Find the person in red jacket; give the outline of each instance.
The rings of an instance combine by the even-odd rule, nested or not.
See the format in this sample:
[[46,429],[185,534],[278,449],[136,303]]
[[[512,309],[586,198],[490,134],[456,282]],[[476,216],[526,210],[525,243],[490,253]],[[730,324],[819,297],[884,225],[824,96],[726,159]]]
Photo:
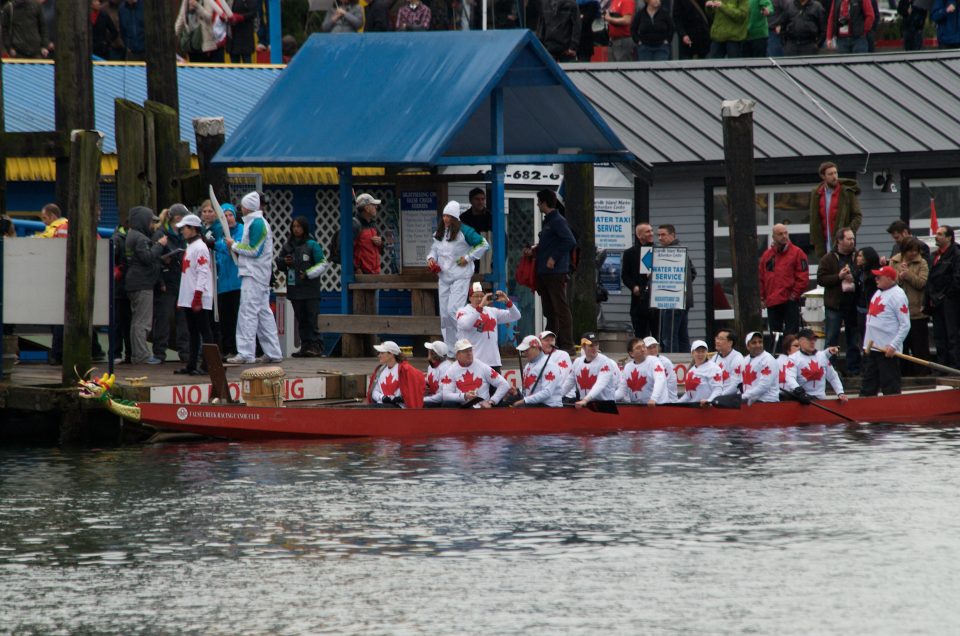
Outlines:
[[767,311],[769,331],[792,334],[798,333],[800,326],[800,297],[809,287],[809,270],[807,257],[804,251],[790,241],[788,227],[783,224],[776,224],[773,228],[772,234],[773,244],[761,255],[759,271],[761,300]]
[[379,274],[381,266],[381,256],[384,250],[384,240],[380,234],[375,221],[381,201],[369,194],[365,193],[358,196],[356,200],[357,215],[353,218],[353,234],[354,266],[358,273],[369,274]]

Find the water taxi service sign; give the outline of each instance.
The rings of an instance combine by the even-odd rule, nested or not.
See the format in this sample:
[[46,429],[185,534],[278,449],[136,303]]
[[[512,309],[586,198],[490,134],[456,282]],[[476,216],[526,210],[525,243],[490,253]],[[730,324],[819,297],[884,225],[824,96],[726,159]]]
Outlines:
[[659,247],[653,249],[653,261],[650,280],[650,307],[660,309],[685,309],[686,269],[686,247]]
[[633,200],[628,198],[597,198],[595,202],[595,243],[597,249],[618,250],[627,250],[633,243]]

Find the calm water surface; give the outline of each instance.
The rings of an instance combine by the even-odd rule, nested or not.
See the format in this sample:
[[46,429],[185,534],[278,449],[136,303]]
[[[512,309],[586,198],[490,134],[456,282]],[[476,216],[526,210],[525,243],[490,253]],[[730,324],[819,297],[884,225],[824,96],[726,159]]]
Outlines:
[[647,634],[651,633],[876,634],[960,634],[960,428],[866,425],[737,431],[644,432],[602,437],[550,436],[335,443],[183,444],[86,450],[0,449],[0,633],[125,634]]

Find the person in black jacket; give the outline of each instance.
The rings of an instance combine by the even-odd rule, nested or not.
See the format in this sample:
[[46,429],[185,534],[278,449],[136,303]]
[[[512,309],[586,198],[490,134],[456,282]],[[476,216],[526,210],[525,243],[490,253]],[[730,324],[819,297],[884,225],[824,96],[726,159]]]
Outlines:
[[642,338],[656,333],[655,317],[655,311],[649,307],[649,275],[640,273],[641,257],[641,248],[646,247],[653,247],[653,233],[652,226],[648,223],[639,223],[635,231],[637,242],[623,253],[621,278],[623,285],[631,291],[630,314],[635,337]]
[[183,257],[186,247],[186,242],[176,224],[190,212],[183,204],[175,203],[166,212],[160,214],[160,226],[154,235],[154,239],[164,235],[167,241],[161,254],[161,271],[159,283],[154,294],[152,341],[153,356],[165,362],[168,345],[175,346],[180,360],[185,362],[189,358],[190,352],[189,330],[185,314],[177,305],[181,278]]
[[779,27],[779,32],[783,43],[785,56],[817,55],[819,42],[825,37],[826,29],[826,14],[821,4],[816,0],[793,0],[786,8]]
[[537,36],[543,45],[557,62],[573,62],[577,60],[577,53],[581,33],[580,16],[579,9],[575,0],[543,0],[542,5],[543,13],[537,26]]
[[328,264],[322,249],[318,243],[310,237],[309,223],[305,217],[299,216],[293,219],[290,238],[283,246],[275,260],[279,270],[286,273],[287,298],[292,303],[301,343],[300,350],[292,354],[295,357],[316,357],[322,354],[321,336],[318,330],[318,316],[321,293],[321,283],[320,276]]
[[232,6],[231,27],[231,36],[227,45],[227,51],[231,57],[231,62],[248,64],[252,63],[253,52],[255,48],[254,31],[256,12],[256,3],[252,0],[233,0]]
[[112,19],[108,16],[106,12],[101,11],[101,4],[100,0],[91,0],[90,4],[91,34],[91,40],[92,44],[91,49],[94,55],[105,60],[109,60],[112,52],[113,43],[119,35],[119,31]]
[[704,7],[703,0],[677,0],[673,15],[676,30],[679,40],[679,59],[705,59],[709,52],[711,42],[709,34],[709,24]]
[[642,61],[665,61],[670,59],[670,45],[674,32],[674,24],[668,11],[661,8],[661,0],[647,0],[646,7],[636,12],[630,28],[633,41],[637,46],[637,60]]
[[935,235],[935,239],[938,249],[933,255],[933,263],[928,276],[925,300],[926,313],[932,316],[934,339],[939,363],[957,368],[960,363],[960,250],[955,242],[954,230],[949,226],[940,226]]

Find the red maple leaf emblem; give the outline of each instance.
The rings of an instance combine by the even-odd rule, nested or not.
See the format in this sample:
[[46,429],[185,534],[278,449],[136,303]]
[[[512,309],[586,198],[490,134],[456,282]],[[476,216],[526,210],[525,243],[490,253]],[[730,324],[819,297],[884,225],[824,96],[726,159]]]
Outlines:
[[744,386],[750,385],[757,379],[758,375],[752,368],[750,364],[747,364],[744,370],[743,375],[743,382]]
[[577,377],[577,383],[581,390],[588,391],[596,384],[597,377],[590,374],[587,367],[583,367],[580,373]]
[[552,372],[553,371],[549,371],[544,377],[545,380],[549,381],[553,381],[556,377]]
[[535,384],[537,380],[536,376],[532,374],[529,374],[524,377],[523,381],[523,385],[524,389],[529,389]]
[[659,365],[655,367],[654,372],[657,373],[663,373],[664,371],[663,367]]
[[607,372],[610,370],[608,365],[604,365],[600,370],[600,372]]
[[769,367],[764,367],[764,368],[761,372],[760,371],[761,375],[767,376],[771,374],[771,371]]
[[448,376],[444,376],[441,380],[441,384],[447,385],[451,383],[452,381]]
[[868,309],[868,316],[878,316],[884,311],[885,307],[882,302],[882,297],[878,295],[871,302]]
[[207,264],[208,260],[205,256],[201,255],[197,261],[198,265],[202,265]]
[[902,305],[900,308],[900,312],[906,314],[909,312],[908,308],[906,305]]
[[721,374],[716,374],[713,379],[718,382],[722,382],[722,378]]
[[439,384],[434,376],[430,375],[426,375],[426,395],[432,395],[438,392],[439,388]]
[[627,386],[634,392],[641,392],[647,383],[647,377],[639,374],[638,369],[634,368],[630,376],[627,380]]
[[475,320],[474,326],[478,333],[492,332],[496,331],[497,326],[497,322],[495,318],[486,314],[485,312],[481,312],[476,322]]
[[478,377],[474,377],[471,371],[467,371],[456,383],[458,390],[465,393],[479,389],[483,383],[482,378]]
[[392,375],[388,375],[380,384],[380,389],[385,396],[390,396],[395,394],[399,388],[400,384],[398,379]]
[[499,375],[496,370],[491,369],[491,381],[492,381],[496,380],[499,376]]
[[824,376],[825,372],[814,359],[808,366],[801,369],[801,374],[808,382],[815,382],[821,380]]
[[464,312],[462,311],[458,311],[456,315],[456,319],[459,320],[464,314]]
[[567,369],[569,365],[568,365],[567,361],[563,360],[559,362],[558,361],[557,366],[563,369]]
[[786,367],[784,367],[780,369],[779,373],[779,377],[778,379],[780,384],[784,384],[786,381]]
[[189,267],[190,263],[189,259],[184,258],[182,262],[181,271],[183,273],[187,271]]
[[684,385],[686,391],[694,391],[698,388],[701,383],[700,377],[690,371],[685,377]]
[[724,382],[730,378],[730,374],[727,370],[723,370],[721,375],[718,379]]

